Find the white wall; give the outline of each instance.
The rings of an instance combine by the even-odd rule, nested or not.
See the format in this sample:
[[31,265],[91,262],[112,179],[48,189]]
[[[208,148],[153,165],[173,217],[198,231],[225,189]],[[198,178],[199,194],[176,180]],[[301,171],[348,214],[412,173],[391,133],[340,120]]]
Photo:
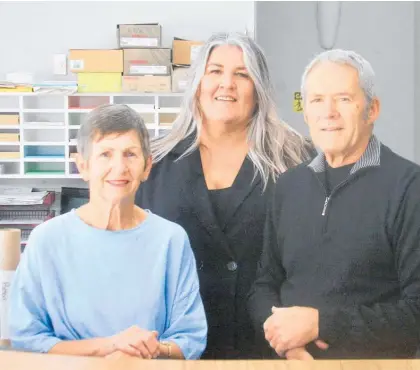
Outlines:
[[[415,48],[415,6],[413,2],[342,2],[342,15],[336,47],[355,50],[370,61],[376,73],[377,91],[382,103],[382,113],[376,124],[375,132],[384,143],[401,155],[411,160],[416,159],[420,164],[420,150],[415,159],[416,134],[414,101],[415,85],[415,53],[420,54],[420,47]],[[314,55],[322,50],[318,44],[315,13],[316,2],[288,2],[256,2],[256,39],[265,50],[278,94],[277,100],[280,114],[287,121],[303,133],[308,133],[301,113],[293,112],[293,92],[299,91],[301,75],[306,65]],[[416,136],[420,136],[420,129]]]
[[[254,31],[254,1],[217,2],[207,1],[194,2],[178,1],[136,1],[126,2],[122,1],[52,2],[0,2],[0,81],[6,72],[25,71],[34,72],[38,80],[52,79],[52,56],[56,53],[67,53],[70,48],[117,48],[116,25],[120,23],[140,23],[157,22],[162,25],[163,47],[171,47],[173,37],[206,40],[213,32],[222,31]],[[68,79],[72,76],[58,76],[54,79]]]
[[[162,25],[162,46],[171,47],[173,37],[201,40],[207,39],[212,33],[220,31],[234,31],[254,33],[254,1],[213,2],[209,1],[190,2],[184,1],[125,1],[49,2],[0,2],[0,81],[7,72],[20,71],[33,72],[37,80],[57,79],[62,80],[76,78],[72,75],[64,76],[53,76],[53,53],[68,53],[69,48],[117,48],[116,25],[126,23],[140,23],[157,22]],[[61,180],[1,179],[2,184],[18,184],[37,187],[58,186],[85,186],[82,180],[76,179]]]

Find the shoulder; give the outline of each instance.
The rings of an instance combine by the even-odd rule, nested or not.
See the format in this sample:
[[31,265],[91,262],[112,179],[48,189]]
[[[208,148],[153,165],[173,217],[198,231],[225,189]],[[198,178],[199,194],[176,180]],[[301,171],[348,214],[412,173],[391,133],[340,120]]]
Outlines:
[[379,168],[382,170],[382,176],[392,179],[392,182],[395,182],[399,190],[403,190],[409,187],[411,188],[414,186],[417,188],[420,181],[420,166],[417,164],[397,154],[390,149],[386,146],[382,144],[381,147],[381,160]]
[[30,254],[37,253],[44,253],[49,251],[61,242],[63,237],[68,234],[69,230],[76,232],[75,227],[76,227],[74,214],[71,212],[61,215],[60,215],[48,220],[37,226],[32,230],[29,236],[25,251],[29,251]]
[[287,170],[279,176],[278,181],[279,184],[284,183],[288,183],[286,182],[301,180],[305,178],[310,175],[310,168],[308,167],[312,160],[313,159],[308,159],[303,162]]
[[164,249],[171,260],[175,259],[180,260],[189,259],[193,254],[187,232],[181,225],[166,219],[153,213],[149,212],[149,226],[151,226],[153,231],[153,238],[155,238],[157,245]]
[[381,144],[381,167],[385,168],[389,168],[391,170],[395,173],[404,172],[409,171],[413,173],[418,173],[420,170],[420,166],[417,164],[401,156],[390,149],[390,148],[383,144]]
[[60,215],[48,220],[37,226],[31,232],[30,236],[39,239],[46,237],[50,239],[50,238],[57,235],[62,235],[63,230],[68,230],[71,225],[75,224],[75,217],[72,211],[67,213]]
[[188,241],[188,236],[184,228],[180,225],[165,218],[153,213],[149,211],[149,224],[154,230],[159,231],[160,238],[164,238],[170,242],[183,242]]

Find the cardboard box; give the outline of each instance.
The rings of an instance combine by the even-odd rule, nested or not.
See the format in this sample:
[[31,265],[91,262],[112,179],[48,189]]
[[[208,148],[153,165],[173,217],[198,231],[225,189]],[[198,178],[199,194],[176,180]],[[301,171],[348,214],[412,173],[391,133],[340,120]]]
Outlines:
[[121,92],[121,73],[78,73],[78,92],[82,93],[93,92],[104,92],[102,93],[111,92]]
[[122,91],[125,92],[171,92],[171,76],[122,76]]
[[11,114],[5,113],[7,114],[0,113],[0,125],[18,125],[19,123],[19,114]]
[[149,48],[144,48],[140,49],[123,49],[124,61],[124,75],[169,75],[171,71],[171,48],[157,48],[153,49]]
[[155,48],[161,46],[161,26],[155,22],[151,24],[123,24],[117,25],[117,31],[118,43],[120,48]]
[[198,41],[184,40],[175,38],[173,41],[173,59],[171,63],[181,65],[191,65],[197,56],[200,50],[202,45],[204,45],[204,42]]
[[188,86],[191,69],[191,67],[180,67],[174,66],[172,73],[172,91],[175,92],[184,92]]
[[0,92],[12,93],[29,92],[33,92],[33,88],[29,86],[19,86],[11,88],[7,87],[0,87]]
[[86,72],[123,72],[123,50],[110,49],[112,50],[104,49],[71,49],[69,55],[69,61],[70,71],[75,73]]

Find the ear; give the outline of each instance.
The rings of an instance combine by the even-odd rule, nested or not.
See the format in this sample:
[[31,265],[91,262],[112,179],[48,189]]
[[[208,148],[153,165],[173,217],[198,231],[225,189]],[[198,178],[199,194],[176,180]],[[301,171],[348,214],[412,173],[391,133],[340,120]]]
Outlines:
[[76,165],[79,172],[84,181],[86,181],[86,183],[89,179],[88,172],[88,161],[84,159],[80,153],[77,153],[76,160]]
[[141,181],[144,182],[147,180],[150,174],[152,167],[152,156],[149,156],[146,160],[145,165],[145,169],[143,173],[143,175]]
[[196,96],[195,94],[196,99],[199,99],[201,94],[201,80],[200,83],[199,82],[196,92]]
[[305,103],[303,103],[302,106],[303,110],[302,111],[305,124],[309,126],[308,122],[308,118],[305,110]]
[[376,121],[379,116],[380,112],[380,102],[378,98],[374,97],[370,105],[368,113],[367,122],[370,126],[371,125]]

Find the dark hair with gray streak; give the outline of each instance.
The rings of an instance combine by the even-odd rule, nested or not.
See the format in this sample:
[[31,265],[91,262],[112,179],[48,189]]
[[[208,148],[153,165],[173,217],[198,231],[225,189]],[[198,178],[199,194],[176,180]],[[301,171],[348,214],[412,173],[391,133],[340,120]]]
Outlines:
[[143,119],[136,111],[126,105],[118,104],[105,104],[94,109],[87,115],[86,119],[78,131],[77,144],[78,151],[86,161],[89,158],[92,142],[97,135],[101,138],[107,135],[117,133],[124,133],[133,130],[137,133],[145,160],[151,155],[150,148],[149,134]]

